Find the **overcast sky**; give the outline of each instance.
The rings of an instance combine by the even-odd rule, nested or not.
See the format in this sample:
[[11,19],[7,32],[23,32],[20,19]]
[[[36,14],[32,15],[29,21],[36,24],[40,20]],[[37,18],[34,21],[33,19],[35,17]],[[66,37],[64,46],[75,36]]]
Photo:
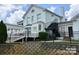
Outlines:
[[[3,20],[8,23],[12,24],[16,24],[18,21],[23,20],[22,17],[29,7],[31,5],[23,4],[0,4],[0,20]],[[66,4],[39,4],[39,6],[46,8],[57,14],[61,15],[61,7],[64,7],[65,11],[65,15],[68,20],[69,20],[74,16],[79,13],[79,5],[77,4],[78,5]]]

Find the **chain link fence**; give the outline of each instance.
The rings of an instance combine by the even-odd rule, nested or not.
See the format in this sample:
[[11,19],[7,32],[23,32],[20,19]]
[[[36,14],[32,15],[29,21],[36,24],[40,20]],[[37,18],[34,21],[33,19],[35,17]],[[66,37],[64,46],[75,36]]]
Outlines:
[[12,43],[4,44],[0,44],[0,54],[3,55],[70,55],[79,54],[79,45],[75,45],[61,44],[53,44],[53,42],[39,41],[28,41],[30,42],[20,43]]

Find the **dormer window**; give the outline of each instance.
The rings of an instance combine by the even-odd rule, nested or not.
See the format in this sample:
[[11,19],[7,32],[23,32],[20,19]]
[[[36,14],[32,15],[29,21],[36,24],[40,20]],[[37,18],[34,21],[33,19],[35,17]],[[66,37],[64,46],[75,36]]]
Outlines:
[[34,10],[30,11],[33,12],[34,12]]

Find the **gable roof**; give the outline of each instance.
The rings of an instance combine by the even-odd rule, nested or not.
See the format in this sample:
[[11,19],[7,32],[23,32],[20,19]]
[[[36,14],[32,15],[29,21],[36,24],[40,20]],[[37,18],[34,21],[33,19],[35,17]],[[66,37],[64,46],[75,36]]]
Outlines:
[[5,23],[7,27],[7,25],[13,26],[22,27],[24,27],[22,25],[18,25],[14,24]]
[[79,18],[79,14],[78,14],[74,16],[70,19],[73,20],[77,20],[75,19]]
[[20,23],[24,21],[22,20],[18,22],[16,23]]
[[31,4],[27,11],[26,12],[23,16],[23,20],[27,14],[32,7],[34,6],[42,9],[55,15],[59,17],[63,18],[63,16],[61,16],[45,8],[38,6],[34,4]]

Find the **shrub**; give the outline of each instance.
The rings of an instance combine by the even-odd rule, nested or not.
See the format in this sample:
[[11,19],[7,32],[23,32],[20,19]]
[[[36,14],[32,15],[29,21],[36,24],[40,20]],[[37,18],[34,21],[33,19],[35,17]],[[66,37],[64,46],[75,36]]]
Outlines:
[[46,41],[48,37],[48,33],[46,32],[39,32],[39,40],[44,41]]
[[3,22],[2,20],[0,23],[0,45],[1,43],[5,43],[5,42],[7,39],[7,30],[6,26]]

